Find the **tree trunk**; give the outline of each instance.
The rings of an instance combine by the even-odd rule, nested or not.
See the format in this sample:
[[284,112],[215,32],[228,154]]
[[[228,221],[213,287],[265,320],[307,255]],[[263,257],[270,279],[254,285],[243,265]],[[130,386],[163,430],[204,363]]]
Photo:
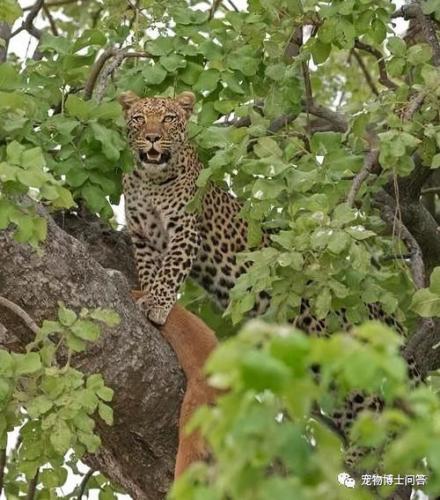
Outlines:
[[[58,301],[63,301],[66,306],[78,311],[83,307],[91,308],[102,307],[115,309],[121,317],[121,324],[115,329],[104,328],[101,339],[85,352],[74,356],[72,364],[86,374],[101,373],[107,385],[115,391],[113,405],[115,422],[111,428],[99,420],[97,428],[103,443],[98,455],[87,457],[86,461],[122,487],[134,498],[153,500],[164,498],[172,478],[177,442],[177,421],[184,388],[184,378],[172,350],[160,334],[148,321],[130,296],[130,287],[126,278],[121,272],[125,264],[132,285],[136,279],[129,245],[124,236],[104,229],[98,224],[94,229],[95,240],[85,231],[85,245],[65,232],[51,218],[44,214],[48,221],[48,237],[37,252],[28,245],[17,243],[8,231],[0,232],[0,294],[22,307],[40,324],[45,319],[55,319]],[[32,337],[32,333],[8,310],[0,309],[0,345],[16,349],[22,348]],[[119,262],[120,271],[106,270],[87,250],[86,245],[104,262],[110,255],[114,262]],[[114,237],[103,243],[99,236],[101,230]],[[110,245],[114,252],[104,251]],[[74,217],[69,222],[81,220]],[[113,244],[118,239],[118,246]]]

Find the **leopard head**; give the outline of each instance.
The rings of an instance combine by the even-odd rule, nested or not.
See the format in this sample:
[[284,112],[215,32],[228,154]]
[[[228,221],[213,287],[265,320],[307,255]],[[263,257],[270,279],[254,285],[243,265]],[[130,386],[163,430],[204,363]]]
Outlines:
[[119,96],[119,101],[123,108],[127,124],[128,138],[138,163],[142,167],[150,169],[155,168],[159,170],[164,169],[172,157],[186,141],[186,133],[187,123],[194,107],[195,97],[191,92],[184,92],[175,98],[153,97],[141,98],[132,92],[128,91]]

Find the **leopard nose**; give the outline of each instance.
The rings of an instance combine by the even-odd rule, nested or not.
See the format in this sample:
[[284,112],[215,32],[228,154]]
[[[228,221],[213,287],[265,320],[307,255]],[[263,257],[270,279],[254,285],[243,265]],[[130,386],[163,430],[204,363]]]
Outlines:
[[152,143],[153,143],[159,140],[161,136],[155,133],[149,133],[147,134],[146,135],[146,139],[147,139]]

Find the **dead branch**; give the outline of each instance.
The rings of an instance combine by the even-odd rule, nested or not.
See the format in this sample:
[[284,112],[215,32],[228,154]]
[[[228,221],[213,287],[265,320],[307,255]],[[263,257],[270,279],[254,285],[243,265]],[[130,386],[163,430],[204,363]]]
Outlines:
[[396,90],[398,87],[398,85],[389,79],[387,72],[383,54],[379,50],[374,47],[359,40],[355,40],[355,47],[359,49],[367,52],[374,56],[377,60],[379,71],[379,82],[391,90]]
[[113,57],[117,57],[120,64],[124,58],[149,58],[153,56],[146,52],[127,52],[126,50],[109,47],[97,59],[92,67],[87,81],[84,88],[84,99],[87,100],[91,99],[94,90],[101,72],[103,70],[104,66],[109,59]]
[[39,332],[39,327],[25,310],[13,302],[2,296],[0,296],[0,306],[8,309],[23,320],[23,321],[35,335]]

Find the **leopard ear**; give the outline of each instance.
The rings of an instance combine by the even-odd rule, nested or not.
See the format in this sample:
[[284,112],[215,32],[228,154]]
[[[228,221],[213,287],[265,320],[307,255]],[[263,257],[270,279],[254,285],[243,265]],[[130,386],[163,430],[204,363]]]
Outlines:
[[185,112],[187,117],[189,118],[193,111],[195,102],[196,99],[194,94],[193,93],[188,91],[184,91],[176,97],[176,100],[180,106],[184,109]]
[[127,91],[119,95],[118,100],[122,107],[124,111],[125,112],[126,112],[131,108],[133,104],[139,100],[141,99],[138,95],[131,91]]

